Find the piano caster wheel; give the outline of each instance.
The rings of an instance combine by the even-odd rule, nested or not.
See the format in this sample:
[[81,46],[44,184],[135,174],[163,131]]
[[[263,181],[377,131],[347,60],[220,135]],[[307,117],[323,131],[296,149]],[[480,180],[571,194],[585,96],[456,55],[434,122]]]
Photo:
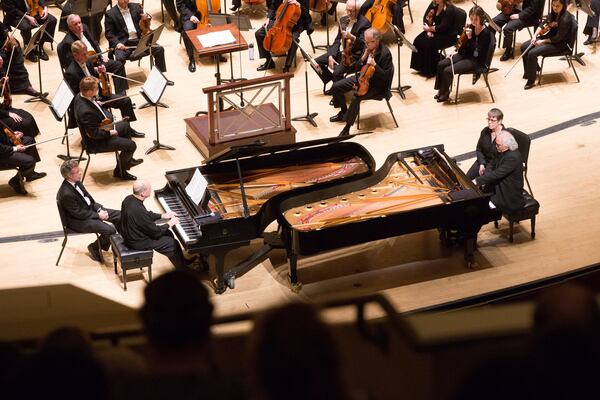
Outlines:
[[217,281],[213,281],[214,285],[214,290],[216,294],[221,294],[225,292],[227,288],[227,286],[223,285],[219,285]]
[[293,293],[297,294],[301,291],[302,287],[302,283],[300,282],[296,282],[298,283],[291,284],[291,286],[290,288]]
[[226,279],[225,282],[228,288],[230,289],[234,289],[235,287],[235,277],[233,276],[231,277]]

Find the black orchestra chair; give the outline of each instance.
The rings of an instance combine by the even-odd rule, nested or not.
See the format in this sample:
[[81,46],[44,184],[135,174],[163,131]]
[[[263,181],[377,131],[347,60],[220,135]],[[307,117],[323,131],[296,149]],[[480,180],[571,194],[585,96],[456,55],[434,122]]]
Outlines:
[[139,269],[141,270],[146,267],[148,268],[148,276],[150,283],[152,280],[152,272],[153,250],[136,250],[128,248],[124,243],[124,240],[120,234],[114,234],[110,236],[110,241],[113,254],[114,269],[114,273],[118,275],[117,267],[119,262],[123,273],[123,278],[124,290],[127,290],[127,271],[133,269]]
[[[495,102],[494,98],[489,82],[488,77],[489,73],[492,73],[498,71],[498,68],[491,68],[491,63],[493,59],[495,48],[495,37],[493,34],[488,52],[485,65],[473,72],[473,84],[475,84],[479,77],[483,77],[485,83],[491,96],[492,102]],[[455,105],[458,101],[458,94],[460,81],[460,77],[464,74],[458,73],[456,79],[456,88],[454,101]]]
[[413,18],[411,9],[410,4],[410,0],[405,0],[402,6],[403,8],[406,7],[408,8],[410,20],[411,20],[411,23],[413,23]]
[[373,100],[380,101],[385,100],[396,127],[397,129],[399,126],[393,112],[393,110],[389,101],[392,96],[392,94],[390,90],[388,90],[385,94],[381,95],[376,95],[376,96],[363,99],[359,104],[358,108],[357,125],[357,129],[360,129],[360,104],[365,101],[369,100]]
[[80,126],[79,128],[81,139],[81,151],[79,156],[79,160],[82,160],[83,153],[85,152],[87,156],[87,160],[85,168],[82,176],[81,181],[83,184],[91,159],[91,155],[94,154],[114,152],[115,156],[118,170],[122,173],[119,156],[119,152],[112,150],[102,151],[98,151],[90,150],[89,142],[88,138],[83,129]]
[[575,43],[577,39],[578,23],[573,17],[573,24],[569,33],[569,38],[568,45],[567,49],[561,52],[554,53],[547,55],[543,55],[541,60],[540,69],[538,75],[538,85],[541,85],[541,81],[545,59],[548,58],[562,57],[566,60],[573,71],[578,83],[580,82],[576,69],[575,69],[573,60],[575,56]]
[[[525,203],[524,207],[518,210],[510,211],[504,211],[503,216],[509,223],[509,242],[513,242],[514,223],[529,219],[531,226],[531,238],[535,240],[535,230],[536,216],[539,212],[540,204],[533,196],[530,184],[527,177],[528,158],[531,141],[530,137],[526,134],[513,128],[506,129],[513,135],[519,147],[518,149],[521,154],[523,162],[523,175],[529,191],[523,189],[523,195],[525,199]],[[494,224],[497,229],[498,227],[498,220]]]
[[[67,224],[66,212],[61,204],[57,198],[56,202],[60,218],[63,231],[64,237],[59,255],[55,265],[58,266],[60,260],[64,251],[69,235],[74,235],[89,234],[85,233],[77,232],[68,227]],[[102,254],[102,249],[100,245],[99,236],[96,232],[95,234],[97,239],[98,246],[98,250],[100,255],[100,263],[103,264],[104,262]]]

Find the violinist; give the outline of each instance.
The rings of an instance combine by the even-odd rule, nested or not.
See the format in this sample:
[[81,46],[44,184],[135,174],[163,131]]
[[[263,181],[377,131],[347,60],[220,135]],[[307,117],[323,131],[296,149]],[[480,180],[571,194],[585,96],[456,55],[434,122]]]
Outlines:
[[[114,49],[114,55],[116,60],[124,64],[128,60],[133,61],[137,61],[140,57],[133,58],[132,54],[140,39],[142,37],[140,25],[140,21],[149,19],[151,16],[144,13],[140,4],[136,3],[132,3],[128,0],[117,0],[117,7],[114,6],[105,13],[105,35],[110,47]],[[162,72],[166,72],[166,66],[164,49],[161,45],[157,45],[152,48],[152,54],[157,68]],[[148,49],[141,57],[151,54]],[[168,81],[168,85],[173,85],[173,81]]]
[[267,14],[267,20],[263,23],[262,27],[257,30],[255,34],[256,42],[260,58],[265,59],[265,62],[257,68],[257,72],[275,68],[275,64],[272,58],[271,53],[264,48],[264,42],[268,29],[271,28],[278,16],[277,11],[282,2],[286,1],[289,3],[300,7],[301,11],[301,15],[297,23],[292,30],[292,42],[287,54],[283,72],[288,72],[294,60],[298,46],[295,42],[299,40],[300,34],[305,30],[312,30],[310,12],[308,6],[308,0],[267,0],[268,13]]
[[[82,21],[85,26],[93,28],[90,34],[97,43],[100,41],[100,36],[103,29],[102,24],[102,20],[104,16],[104,12],[100,12],[100,13],[93,15],[90,17],[86,15],[81,16]],[[79,0],[68,0],[62,5],[62,9],[59,24],[59,31],[68,33],[68,23],[67,19],[72,13],[73,8],[73,4]],[[112,3],[112,0],[105,0],[106,4],[105,8]],[[92,31],[94,35],[91,35]]]
[[[572,14],[567,11],[567,7],[566,0],[552,0],[551,5],[551,12],[542,26],[536,30],[534,37],[529,41],[522,44],[521,49],[523,53],[530,45],[532,46],[522,58],[523,62],[524,72],[523,79],[528,79],[524,88],[526,91],[534,86],[539,66],[537,60],[539,56],[551,54],[563,51],[567,49],[570,35],[575,22]],[[544,27],[549,28],[547,33],[541,34]]]
[[443,102],[449,100],[450,87],[453,80],[453,74],[462,74],[481,70],[485,65],[487,56],[489,53],[493,35],[492,31],[484,25],[485,19],[485,13],[481,7],[475,6],[469,12],[470,23],[465,29],[459,40],[458,50],[449,55],[448,57],[438,63],[437,70],[436,79],[434,88],[438,90],[437,94],[433,97],[439,102]]
[[[61,66],[65,71],[73,60],[71,46],[75,41],[80,40],[87,46],[88,50],[93,50],[97,55],[102,52],[97,41],[93,39],[89,29],[82,21],[81,17],[76,14],[70,14],[67,18],[67,22],[68,30],[65,36],[58,46],[57,51]],[[123,63],[119,61],[109,59],[106,53],[100,56],[101,63],[105,66],[107,71],[116,75],[126,77],[126,71]],[[128,81],[115,76],[113,77],[116,94],[124,94],[128,87]],[[80,79],[78,78],[76,86],[78,87],[78,83]]]
[[2,0],[2,7],[6,14],[4,22],[11,26],[15,26],[21,21],[17,28],[20,30],[25,46],[31,40],[31,30],[37,27],[48,21],[44,35],[41,37],[39,45],[39,53],[34,49],[27,56],[30,61],[36,62],[38,57],[46,62],[49,58],[43,47],[44,43],[49,43],[53,41],[57,22],[56,18],[48,13],[48,8],[45,3],[45,0]]
[[131,167],[141,164],[144,160],[132,158],[137,146],[131,139],[131,129],[127,121],[119,121],[109,131],[101,126],[106,119],[114,121],[113,115],[95,100],[98,93],[98,80],[91,76],[85,76],[80,83],[80,92],[74,98],[74,110],[77,123],[82,133],[86,135],[88,151],[95,152],[119,151],[119,162],[113,173],[114,177],[124,180],[136,180],[135,176],[127,172]]
[[356,93],[353,96],[349,107],[346,106],[345,93],[353,89],[359,81],[356,75],[351,76],[335,82],[331,89],[334,107],[340,108],[340,112],[330,118],[331,122],[345,121],[346,125],[341,131],[340,136],[344,136],[349,135],[350,129],[358,115],[360,101],[384,95],[390,90],[393,77],[394,69],[392,57],[388,48],[381,43],[381,34],[376,28],[369,28],[364,35],[366,47],[364,52],[358,62],[360,68],[365,71],[369,68],[372,68],[374,72],[368,83],[368,89],[366,93],[360,96]]
[[[325,85],[330,81],[334,82],[344,78],[345,74],[355,71],[355,63],[360,58],[363,53],[364,47],[364,32],[370,27],[370,23],[364,16],[359,14],[356,1],[350,0],[346,2],[346,16],[339,18],[339,28],[338,33],[332,45],[328,47],[327,52],[315,59],[321,68],[323,74],[319,76]],[[351,65],[345,65],[342,59],[343,52],[347,43],[352,43],[349,52],[354,61]]]
[[40,97],[40,92],[33,88],[29,79],[29,74],[24,65],[24,61],[23,50],[4,24],[0,22],[0,49],[0,58],[3,60],[4,68],[7,68],[10,61],[10,69],[8,70],[10,90],[12,94],[26,94],[35,97]]
[[6,77],[3,70],[3,62],[0,57],[0,92],[3,96],[0,106],[0,120],[3,124],[0,126],[0,130],[4,125],[8,126],[11,130],[23,132],[24,136],[27,137],[33,138],[40,133],[38,126],[32,114],[22,109],[17,109],[12,106],[11,92],[9,83],[5,83],[6,78],[10,83],[10,78]]
[[437,65],[440,59],[439,50],[449,47],[455,43],[458,33],[455,26],[456,11],[456,7],[447,0],[433,0],[426,10],[423,19],[423,31],[415,39],[413,43],[419,52],[412,53],[410,67],[427,77],[432,77],[436,74]]
[[[541,20],[544,8],[545,0],[512,0],[512,1],[514,5],[509,13],[502,12],[493,18],[494,22],[502,29],[504,36],[503,44],[504,52],[499,61],[505,61],[513,57],[514,52],[513,45],[513,36],[516,31],[529,26],[537,26]],[[497,3],[500,5],[505,1],[507,2],[511,0],[502,0]],[[522,2],[522,8],[520,9],[516,6]]]
[[[73,60],[65,72],[64,76],[67,83],[75,95],[78,93],[81,80],[87,76],[91,76],[95,78],[99,78],[100,73],[106,73],[106,67],[102,65],[95,67],[89,58],[87,46],[81,41],[75,41],[71,47]],[[121,94],[112,94],[109,96],[101,96],[99,100],[103,101],[112,100],[110,104],[112,108],[118,108],[121,112],[123,118],[127,117],[130,122],[137,120],[132,103],[130,98]],[[140,138],[146,135],[131,129],[131,136]],[[75,121],[71,117],[69,121]],[[71,127],[75,126],[71,122]]]

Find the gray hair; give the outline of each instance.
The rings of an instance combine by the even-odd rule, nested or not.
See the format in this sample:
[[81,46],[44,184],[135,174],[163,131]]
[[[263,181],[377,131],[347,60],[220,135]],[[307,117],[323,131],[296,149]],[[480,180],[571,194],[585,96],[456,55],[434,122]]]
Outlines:
[[70,159],[72,160],[68,160],[64,161],[60,167],[60,172],[62,176],[62,177],[66,179],[71,173],[71,171],[79,165],[79,161],[75,159]]
[[370,28],[365,31],[365,35],[370,32],[374,40],[381,41],[382,35],[380,31],[376,28]]
[[146,190],[148,186],[146,181],[142,179],[138,179],[140,180],[136,180],[133,185],[133,194],[135,195],[139,195],[146,191]]
[[509,131],[503,130],[499,135],[502,139],[502,143],[508,147],[510,151],[517,150],[518,148],[518,144],[515,139],[514,137]]
[[77,14],[69,14],[67,17],[66,21],[68,26],[70,26],[77,17],[79,18],[81,17]]

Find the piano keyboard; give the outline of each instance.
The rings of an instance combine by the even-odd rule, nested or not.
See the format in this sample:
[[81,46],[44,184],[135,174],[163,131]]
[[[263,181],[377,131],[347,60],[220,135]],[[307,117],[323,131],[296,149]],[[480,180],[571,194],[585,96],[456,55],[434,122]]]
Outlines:
[[201,233],[196,223],[193,218],[189,216],[188,212],[178,199],[175,194],[166,194],[158,197],[158,201],[166,212],[175,212],[180,220],[180,223],[173,226],[180,238],[187,244],[195,243],[200,239]]

